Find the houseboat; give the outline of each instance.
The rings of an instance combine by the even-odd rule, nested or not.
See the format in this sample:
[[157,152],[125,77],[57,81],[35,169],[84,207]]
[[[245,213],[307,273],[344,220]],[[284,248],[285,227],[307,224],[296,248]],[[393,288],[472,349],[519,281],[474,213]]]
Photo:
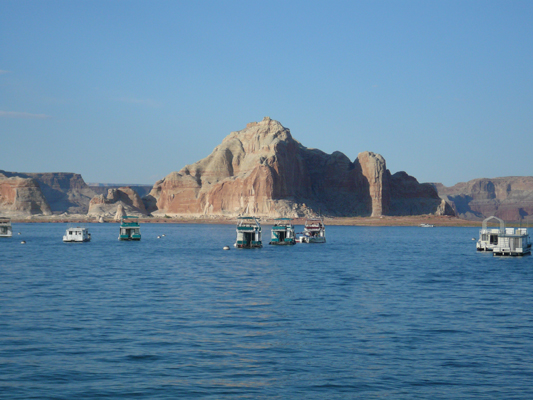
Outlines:
[[[505,225],[504,221],[494,216],[491,216],[482,221],[482,228],[479,232],[479,239],[476,244],[477,251],[493,251],[494,247],[498,244],[498,239],[499,235],[505,233]],[[493,219],[499,222],[499,229],[491,228],[490,230],[487,226],[488,222]]]
[[311,218],[306,221],[304,227],[303,235],[299,239],[300,243],[326,243],[325,228],[322,218]]
[[531,253],[531,241],[527,228],[505,228],[505,232],[498,235],[498,241],[496,245],[493,249],[493,256],[519,256],[526,255]]
[[63,237],[63,241],[66,242],[88,242],[91,240],[91,236],[89,232],[88,233],[88,228],[76,227],[72,227],[67,229],[65,234]]
[[12,227],[10,218],[2,217],[0,217],[0,237],[12,237]]
[[237,237],[234,246],[238,248],[262,248],[261,230],[261,226],[257,218],[253,217],[239,217],[236,230],[237,232]]
[[123,216],[121,219],[120,231],[118,239],[128,241],[137,241],[141,240],[141,235],[140,231],[139,218],[135,216]]
[[277,218],[275,223],[271,230],[271,238],[270,245],[294,245],[296,242],[295,231],[294,226],[291,218]]

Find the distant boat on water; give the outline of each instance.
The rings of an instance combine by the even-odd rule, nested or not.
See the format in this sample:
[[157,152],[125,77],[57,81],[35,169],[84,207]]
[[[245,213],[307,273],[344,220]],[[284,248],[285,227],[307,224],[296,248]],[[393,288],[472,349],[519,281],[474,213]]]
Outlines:
[[12,237],[12,228],[11,219],[6,217],[0,217],[0,237]]
[[120,231],[118,239],[124,241],[140,241],[141,239],[140,227],[139,222],[139,218],[135,216],[123,216],[121,219]]
[[254,217],[239,217],[236,230],[237,232],[237,237],[234,246],[238,248],[262,248],[262,233],[261,231],[262,229],[258,219]]

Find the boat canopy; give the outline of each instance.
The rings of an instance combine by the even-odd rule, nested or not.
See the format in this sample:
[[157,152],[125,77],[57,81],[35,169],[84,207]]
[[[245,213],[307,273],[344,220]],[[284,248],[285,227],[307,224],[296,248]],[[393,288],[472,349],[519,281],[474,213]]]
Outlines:
[[505,224],[503,220],[494,216],[491,216],[482,221],[482,230],[486,230],[487,228],[487,224],[490,220],[494,219],[498,221],[499,221],[500,229],[499,229],[501,233],[504,233],[505,231]]

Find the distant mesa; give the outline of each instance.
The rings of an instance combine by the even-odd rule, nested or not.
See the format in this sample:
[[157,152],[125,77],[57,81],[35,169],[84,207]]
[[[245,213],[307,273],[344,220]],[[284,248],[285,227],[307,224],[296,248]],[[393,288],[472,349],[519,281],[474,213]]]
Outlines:
[[490,216],[495,216],[506,221],[519,221],[533,215],[533,177],[515,177],[485,178],[476,179],[466,182],[459,183],[451,187],[447,187],[439,183],[432,184],[438,191],[440,197],[452,204],[458,216],[464,219],[473,220],[482,220]]
[[391,175],[382,156],[371,152],[361,152],[353,162],[341,152],[327,154],[319,150],[306,148],[292,137],[289,130],[276,121],[266,117],[260,122],[249,123],[244,130],[230,133],[208,157],[170,174],[155,184],[149,195],[143,199],[148,211],[155,214],[236,216],[246,214],[270,217],[300,217],[318,213],[331,216],[369,216],[435,214],[440,215],[454,215],[453,208],[439,197],[434,187],[428,184],[421,184],[414,178],[403,172]]

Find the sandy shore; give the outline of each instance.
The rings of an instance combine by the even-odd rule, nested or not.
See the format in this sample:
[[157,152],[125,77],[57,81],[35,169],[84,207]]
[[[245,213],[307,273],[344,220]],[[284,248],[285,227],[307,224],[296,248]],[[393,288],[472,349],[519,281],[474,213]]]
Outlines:
[[[392,216],[374,217],[354,217],[324,218],[324,224],[333,226],[417,226],[423,223],[432,224],[436,226],[465,227],[479,227],[482,222],[474,221],[470,221],[454,217],[444,216],[423,215],[421,216],[410,216],[396,217]],[[140,223],[165,223],[208,224],[236,224],[236,218],[189,218],[185,217],[173,218],[148,217],[139,219]],[[12,222],[17,223],[98,223],[98,219],[79,216],[32,216],[31,218],[19,219],[13,217]],[[293,219],[294,225],[304,225],[305,218]],[[272,223],[272,219],[262,219],[261,222],[266,225]],[[113,219],[106,219],[105,223],[119,223]]]

